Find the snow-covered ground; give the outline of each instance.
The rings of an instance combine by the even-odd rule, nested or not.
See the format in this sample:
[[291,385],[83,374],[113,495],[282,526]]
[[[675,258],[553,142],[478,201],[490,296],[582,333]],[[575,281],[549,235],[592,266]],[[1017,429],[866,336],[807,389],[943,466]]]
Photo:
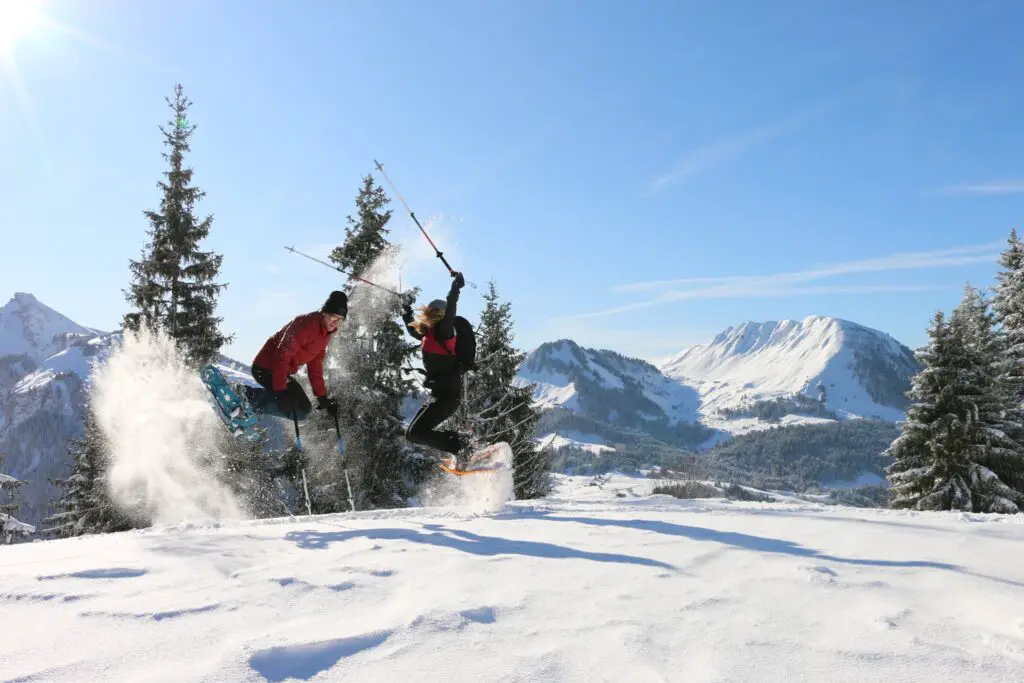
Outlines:
[[551,681],[743,681],[1018,682],[1024,669],[1024,517],[895,512],[786,503],[764,504],[644,497],[653,482],[616,476],[594,487],[588,478],[560,477],[558,490],[546,500],[510,503],[491,515],[458,508],[421,508],[249,522],[186,524],[112,535],[0,547],[0,602],[5,624],[0,642],[0,679],[23,681]]

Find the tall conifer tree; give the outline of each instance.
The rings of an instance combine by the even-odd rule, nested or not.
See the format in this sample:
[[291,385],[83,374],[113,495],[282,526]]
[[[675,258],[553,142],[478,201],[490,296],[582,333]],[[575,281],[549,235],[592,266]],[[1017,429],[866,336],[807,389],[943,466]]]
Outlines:
[[540,413],[532,404],[532,387],[516,385],[515,380],[525,354],[514,347],[514,333],[510,302],[501,302],[495,283],[491,281],[484,297],[485,303],[477,333],[477,370],[466,377],[466,399],[458,414],[458,420],[469,427],[479,445],[505,441],[512,447],[516,498],[522,499],[543,496],[550,491],[551,454],[547,451],[539,451],[533,439]]
[[1000,478],[999,471],[1012,472],[1013,457],[1020,447],[1002,427],[1002,403],[990,354],[994,342],[983,300],[973,288],[968,287],[961,303],[948,321],[941,312],[935,315],[929,330],[929,343],[920,355],[924,367],[914,378],[910,392],[912,403],[900,435],[885,453],[895,458],[888,470],[892,507],[926,510],[959,510],[975,512],[1017,512],[1024,503],[1024,496]]
[[[404,506],[425,474],[425,469],[416,466],[404,437],[403,401],[413,390],[412,381],[403,370],[416,350],[399,321],[402,303],[398,296],[364,283],[351,282],[344,288],[350,297],[349,316],[336,333],[330,352],[332,362],[327,370],[331,394],[339,399],[340,419],[346,455],[330,466],[317,466],[306,469],[311,501],[322,511],[349,509],[348,483],[341,466],[347,468],[357,509]],[[344,270],[376,282],[385,276],[394,248],[387,239],[392,211],[386,208],[390,200],[367,174],[355,199],[356,217],[348,216],[345,241],[331,252],[329,259]],[[334,432],[334,423],[325,418],[320,420],[323,432]]]
[[125,295],[133,310],[125,315],[123,323],[126,330],[137,330],[142,326],[164,328],[180,345],[187,359],[196,364],[210,362],[216,358],[222,346],[232,339],[220,333],[221,318],[215,316],[217,295],[227,285],[216,282],[223,256],[199,249],[200,243],[208,237],[213,217],[198,218],[195,211],[197,202],[206,194],[191,184],[193,171],[184,165],[185,154],[190,151],[189,141],[195,129],[187,115],[191,102],[185,97],[181,84],[175,86],[174,99],[166,98],[173,115],[168,127],[160,126],[168,151],[162,154],[170,166],[158,184],[162,192],[160,208],[143,212],[150,223],[149,240],[140,259],[131,261],[132,282]]

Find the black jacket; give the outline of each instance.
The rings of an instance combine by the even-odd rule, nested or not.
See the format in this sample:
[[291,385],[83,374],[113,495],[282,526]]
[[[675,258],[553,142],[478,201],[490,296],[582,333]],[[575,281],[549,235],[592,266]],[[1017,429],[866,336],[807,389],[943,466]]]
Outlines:
[[[422,361],[428,380],[454,379],[459,377],[458,360],[456,354],[439,354],[422,351]],[[454,321],[460,291],[454,287],[447,294],[445,313],[434,329],[434,337],[439,342],[443,342],[455,336]],[[423,336],[416,329],[411,326],[414,316],[410,313],[403,313],[403,317],[408,333],[417,340],[422,340]]]

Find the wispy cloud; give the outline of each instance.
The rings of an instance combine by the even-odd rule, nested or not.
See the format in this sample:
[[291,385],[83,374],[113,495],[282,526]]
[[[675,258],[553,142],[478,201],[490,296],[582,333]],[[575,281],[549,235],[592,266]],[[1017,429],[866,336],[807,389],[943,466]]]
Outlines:
[[1017,194],[1024,193],[1024,180],[1010,180],[1006,181],[993,181],[984,183],[960,185],[944,188],[938,191],[938,194],[947,195],[998,195]]
[[652,189],[657,190],[672,184],[684,181],[701,174],[713,168],[734,160],[762,145],[805,126],[823,115],[835,105],[822,105],[784,120],[768,123],[696,149],[685,156],[670,171],[659,176],[651,184]]
[[638,291],[685,285],[707,285],[740,284],[759,286],[811,281],[844,275],[873,272],[959,266],[990,262],[996,258],[999,250],[1004,244],[1000,241],[921,252],[903,252],[867,259],[820,265],[806,270],[761,276],[736,276],[685,278],[631,283],[614,287],[615,291]]
[[851,274],[931,268],[953,267],[995,262],[1002,242],[993,242],[922,252],[899,253],[868,259],[821,265],[803,270],[760,276],[734,276],[683,278],[650,282],[640,282],[614,287],[618,291],[635,291],[664,290],[649,299],[602,310],[563,317],[558,320],[572,320],[614,315],[683,300],[706,299],[746,299],[791,297],[821,295],[866,294],[935,291],[947,289],[943,286],[925,285],[905,285],[881,283],[860,285],[806,285],[808,283]]

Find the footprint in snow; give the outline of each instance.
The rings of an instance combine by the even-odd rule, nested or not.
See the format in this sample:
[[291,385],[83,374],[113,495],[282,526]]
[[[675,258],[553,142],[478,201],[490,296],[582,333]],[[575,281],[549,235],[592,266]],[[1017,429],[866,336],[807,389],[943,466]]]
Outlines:
[[838,574],[833,570],[827,567],[818,565],[801,565],[799,570],[808,574],[809,580],[813,583],[817,583],[831,585],[837,584],[837,580]]
[[277,646],[255,652],[249,659],[250,667],[269,681],[275,683],[291,679],[307,680],[335,666],[340,660],[380,646],[392,635],[392,631],[381,631],[350,637],[316,642]]
[[425,628],[434,632],[458,631],[468,627],[473,624],[494,624],[497,619],[497,612],[495,608],[490,606],[482,606],[454,612],[434,612],[418,615],[409,623],[409,627],[415,629]]
[[893,630],[899,628],[900,622],[910,615],[911,610],[905,608],[900,610],[893,615],[889,616],[883,615],[875,619],[874,623],[888,630]]
[[323,588],[337,592],[339,592],[355,588],[355,584],[351,581],[347,581],[336,584],[317,585],[294,577],[284,577],[280,578],[269,579],[272,583],[276,583],[282,587],[292,586],[299,590],[308,591]]
[[0,601],[24,602],[47,602],[58,601],[66,603],[89,599],[96,596],[92,594],[73,594],[51,593],[6,593],[0,595]]
[[496,610],[492,607],[485,606],[461,611],[459,614],[469,620],[478,623],[490,624],[496,622]]
[[223,606],[217,603],[195,607],[175,609],[153,612],[143,612],[137,613],[123,612],[91,611],[79,612],[80,617],[105,617],[110,618],[161,621],[195,615],[220,610]]
[[53,575],[38,576],[37,580],[44,581],[70,578],[93,579],[103,579],[134,578],[147,574],[148,570],[142,569],[113,567],[115,568],[105,568],[85,570],[70,573]]

